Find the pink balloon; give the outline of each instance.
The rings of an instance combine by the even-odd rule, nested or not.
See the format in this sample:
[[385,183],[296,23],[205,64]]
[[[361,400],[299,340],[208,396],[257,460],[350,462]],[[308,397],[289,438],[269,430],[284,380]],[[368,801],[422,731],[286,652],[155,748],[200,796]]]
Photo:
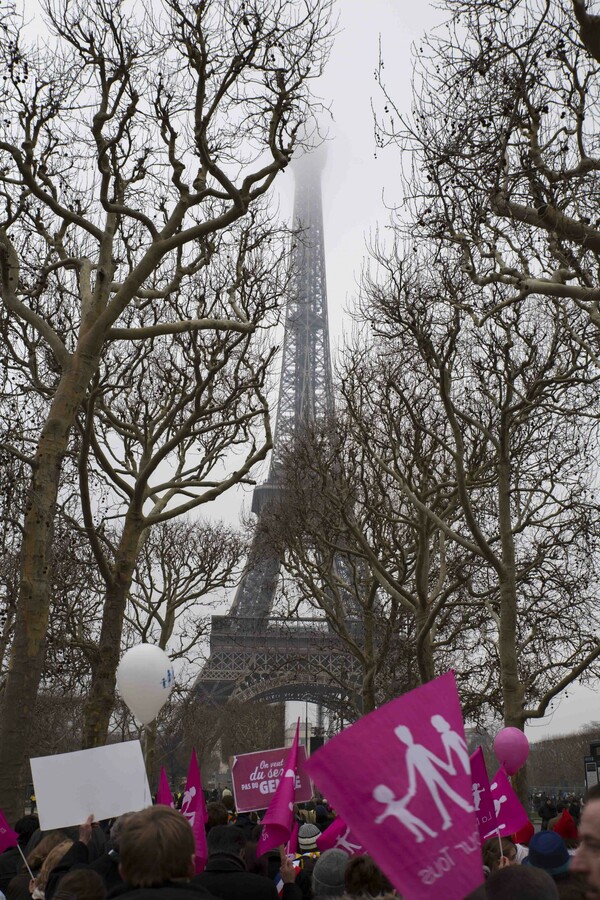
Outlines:
[[529,753],[529,742],[523,731],[515,727],[504,727],[496,736],[494,743],[494,751],[498,760],[504,767],[509,776],[514,775],[526,761]]

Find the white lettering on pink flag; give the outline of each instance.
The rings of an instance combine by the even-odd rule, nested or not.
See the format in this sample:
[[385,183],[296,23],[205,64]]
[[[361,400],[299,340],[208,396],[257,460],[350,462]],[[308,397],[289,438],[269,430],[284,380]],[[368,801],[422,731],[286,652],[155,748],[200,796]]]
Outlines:
[[494,805],[496,820],[495,826],[488,831],[487,838],[497,834],[501,836],[508,836],[518,831],[529,822],[529,818],[512,787],[503,766],[501,766],[492,780],[490,786],[491,794]]
[[307,769],[318,787],[336,809],[358,842],[364,846],[406,900],[443,897],[447,900],[459,900],[483,882],[479,834],[474,810],[470,767],[459,700],[453,673],[447,674],[398,698],[360,719],[331,740],[308,761]]
[[470,758],[470,762],[472,781],[473,801],[481,842],[485,841],[490,831],[496,827],[496,822],[493,799],[482,749],[478,747]]
[[338,816],[326,830],[317,838],[316,842],[317,848],[321,853],[328,849],[334,848],[343,850],[350,855],[361,855],[366,852],[358,840],[353,834],[342,818]]

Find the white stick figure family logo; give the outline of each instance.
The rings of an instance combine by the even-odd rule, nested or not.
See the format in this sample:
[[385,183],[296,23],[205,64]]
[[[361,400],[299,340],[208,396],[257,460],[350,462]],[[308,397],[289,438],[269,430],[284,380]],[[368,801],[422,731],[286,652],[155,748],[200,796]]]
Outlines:
[[373,798],[378,802],[386,805],[386,809],[374,820],[377,825],[390,816],[397,818],[414,836],[417,843],[423,842],[426,836],[436,838],[438,832],[407,808],[416,795],[427,789],[442,819],[441,830],[452,828],[452,818],[447,808],[449,801],[468,813],[474,812],[473,806],[449,784],[446,776],[456,776],[457,768],[470,776],[470,766],[466,743],[458,733],[451,730],[449,723],[440,714],[431,717],[431,725],[440,736],[446,759],[441,759],[425,745],[416,743],[409,728],[400,724],[393,730],[396,736],[407,748],[405,756],[408,778],[408,789],[405,797],[397,798],[388,785],[380,784],[373,789]]
[[196,787],[192,786],[187,790],[185,791],[182,801],[181,812],[188,820],[191,826],[194,827],[196,812],[189,809],[197,793]]
[[342,849],[350,855],[360,851],[362,849],[360,844],[356,844],[351,841],[349,837],[350,833],[350,827],[347,827],[344,833],[339,835],[336,839],[334,846],[335,848]]

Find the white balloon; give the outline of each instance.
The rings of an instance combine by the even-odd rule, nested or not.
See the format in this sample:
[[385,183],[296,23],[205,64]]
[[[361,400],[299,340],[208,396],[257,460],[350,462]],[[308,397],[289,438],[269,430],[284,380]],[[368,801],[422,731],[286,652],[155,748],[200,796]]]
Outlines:
[[144,643],[130,648],[122,657],[117,670],[117,687],[123,699],[135,717],[143,724],[148,724],[153,721],[168,698],[175,681],[174,672],[169,656],[162,649],[155,645]]

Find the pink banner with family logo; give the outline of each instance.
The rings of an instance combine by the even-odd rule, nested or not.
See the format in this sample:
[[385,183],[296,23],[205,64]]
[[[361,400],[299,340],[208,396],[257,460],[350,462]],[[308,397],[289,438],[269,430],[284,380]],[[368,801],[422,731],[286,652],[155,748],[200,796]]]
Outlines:
[[18,835],[10,826],[2,810],[0,810],[0,853],[3,853],[7,849],[18,846]]
[[320,853],[333,848],[338,849],[342,849],[350,855],[363,855],[366,851],[339,815],[326,830],[317,838],[316,843],[317,848]]
[[479,746],[470,758],[470,763],[472,780],[473,800],[481,843],[485,841],[491,829],[496,827],[496,823],[493,798],[491,792],[490,785],[482,749]]
[[496,822],[494,828],[489,830],[488,837],[498,834],[502,836],[509,836],[518,831],[529,822],[529,818],[512,787],[508,776],[502,765],[492,780],[490,788],[495,810]]
[[200,772],[195,749],[192,749],[185,789],[182,801],[181,812],[189,822],[194,835],[195,847],[195,871],[198,875],[203,872],[208,858],[205,824],[208,818],[202,785]]
[[[268,750],[234,756],[231,768],[232,776],[232,785],[237,812],[245,812],[266,809],[274,796],[283,773],[283,768],[290,748],[280,748],[272,750]],[[306,751],[303,745],[299,745],[296,785],[294,800],[299,803],[309,801],[312,795],[310,779],[305,769],[306,759]]]
[[384,705],[347,728],[311,757],[306,768],[318,787],[402,895],[409,900],[443,897],[447,900],[460,900],[483,881],[479,834],[473,804],[471,773],[458,694],[453,673],[446,674]]

